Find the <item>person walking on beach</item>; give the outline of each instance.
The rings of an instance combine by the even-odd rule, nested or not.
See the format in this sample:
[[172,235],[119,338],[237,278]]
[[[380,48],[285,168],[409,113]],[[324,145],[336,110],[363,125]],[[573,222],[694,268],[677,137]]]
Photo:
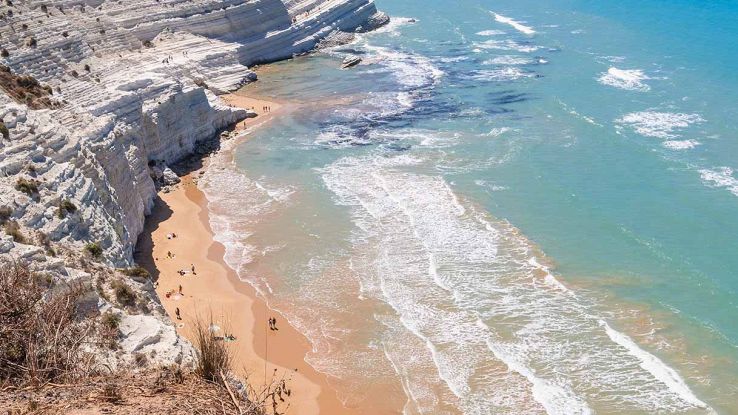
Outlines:
[[180,320],[181,320],[180,309],[177,307],[175,310],[175,314],[177,319]]
[[191,264],[191,270],[194,276],[195,274],[196,276],[195,268],[194,264]]
[[179,293],[181,296],[182,292],[182,285],[179,285]]

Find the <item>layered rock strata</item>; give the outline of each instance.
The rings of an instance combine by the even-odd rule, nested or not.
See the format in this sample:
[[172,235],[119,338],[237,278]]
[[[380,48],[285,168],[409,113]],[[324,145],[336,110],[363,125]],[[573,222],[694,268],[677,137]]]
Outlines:
[[[23,98],[23,90],[17,85],[0,85],[0,222],[17,230],[0,236],[0,259],[21,259],[36,271],[49,275],[61,285],[71,279],[80,279],[94,291],[100,280],[80,263],[91,260],[112,267],[132,267],[134,247],[156,193],[156,182],[169,165],[197,151],[203,141],[214,138],[220,130],[250,115],[247,111],[226,106],[217,96],[256,78],[247,66],[282,59],[310,51],[321,40],[335,32],[366,30],[385,20],[370,0],[47,0],[4,0],[0,8],[0,63],[17,76],[32,77],[47,91],[53,104],[44,109]],[[117,306],[98,286],[94,300],[99,311],[111,309],[123,316],[121,328],[125,339],[121,343],[127,352],[153,351],[165,361],[178,361],[192,353],[179,341],[160,307],[144,307],[148,312]],[[147,282],[129,284],[142,299],[152,297]],[[85,259],[61,255],[53,259],[52,253],[79,252]]]

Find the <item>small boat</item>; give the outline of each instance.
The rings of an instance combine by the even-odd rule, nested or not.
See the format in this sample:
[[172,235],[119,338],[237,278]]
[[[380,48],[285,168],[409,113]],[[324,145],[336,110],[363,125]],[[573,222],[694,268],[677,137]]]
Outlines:
[[350,68],[357,65],[361,63],[362,59],[358,57],[348,57],[342,61],[342,69],[345,69]]

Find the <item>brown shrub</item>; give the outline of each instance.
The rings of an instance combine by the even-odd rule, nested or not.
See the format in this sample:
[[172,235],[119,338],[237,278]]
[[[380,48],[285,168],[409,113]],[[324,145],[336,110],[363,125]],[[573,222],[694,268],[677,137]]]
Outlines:
[[16,221],[10,221],[5,223],[4,227],[6,234],[12,236],[13,240],[18,243],[25,244],[27,241],[25,236],[20,229],[20,224]]
[[13,213],[13,209],[11,207],[7,206],[1,206],[0,209],[0,224],[5,224],[10,217],[11,217]]
[[39,283],[42,279],[29,272],[26,264],[11,262],[0,264],[0,363],[0,380],[18,385],[33,384],[37,385],[49,381],[59,381],[78,377],[86,373],[91,363],[90,356],[83,354],[81,348],[86,341],[91,327],[75,320],[77,302],[84,290],[80,287],[75,287],[45,298],[45,288]]
[[32,196],[38,194],[38,182],[35,180],[30,180],[23,178],[19,178],[16,183],[15,188],[17,190],[27,194],[27,195]]
[[57,216],[61,219],[65,218],[69,213],[73,213],[77,211],[77,207],[69,199],[65,199],[60,202],[57,213]]
[[145,269],[137,265],[136,267],[121,269],[120,270],[123,274],[136,279],[148,279],[150,276],[149,272]]
[[113,289],[116,299],[118,303],[124,306],[131,306],[135,305],[136,301],[136,296],[132,289],[126,284],[119,280],[115,280],[111,285]]

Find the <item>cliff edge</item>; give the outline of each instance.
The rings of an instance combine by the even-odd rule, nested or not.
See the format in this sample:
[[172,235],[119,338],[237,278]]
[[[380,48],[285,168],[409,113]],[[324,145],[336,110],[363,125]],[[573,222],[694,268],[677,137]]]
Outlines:
[[217,96],[256,79],[247,66],[283,59],[312,50],[323,39],[336,32],[364,31],[387,21],[385,16],[377,12],[372,0],[81,0],[26,1],[3,0],[0,10],[0,223],[5,230],[0,237],[0,261],[16,261],[47,279],[49,294],[76,286],[85,286],[84,302],[93,317],[112,312],[119,317],[120,348],[106,357],[114,365],[135,360],[135,355],[146,354],[155,363],[182,362],[192,358],[192,348],[177,336],[158,302],[151,282],[133,263],[134,247],[157,191],[157,184],[170,180],[168,165],[201,150],[202,142],[214,138],[222,129],[250,115],[247,111],[228,107]]

